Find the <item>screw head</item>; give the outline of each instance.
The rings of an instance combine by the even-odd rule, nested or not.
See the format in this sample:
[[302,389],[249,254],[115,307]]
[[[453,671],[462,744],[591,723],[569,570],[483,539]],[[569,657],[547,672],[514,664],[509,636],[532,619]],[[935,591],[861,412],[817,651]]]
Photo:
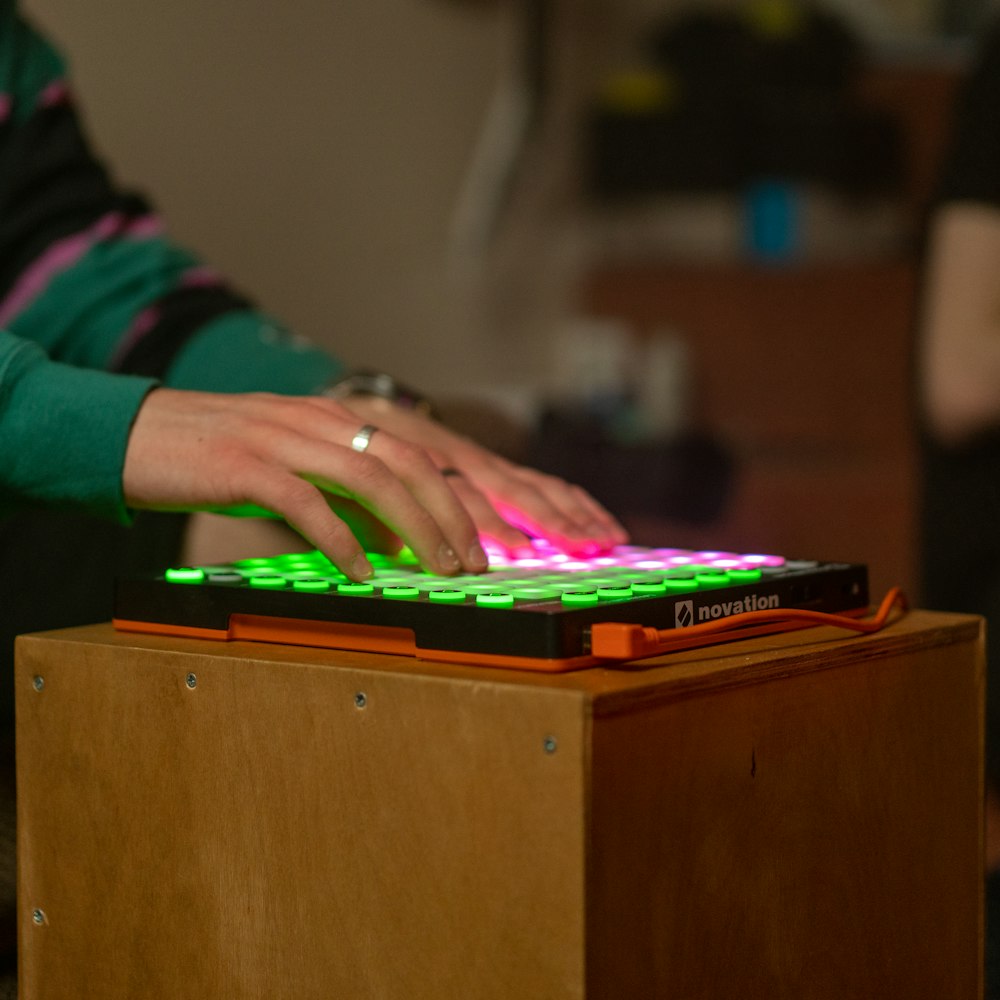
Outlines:
[[544,738],[543,743],[543,748],[546,754],[553,754],[556,752],[558,744],[556,738],[550,735]]
[[32,921],[37,926],[43,926],[46,922],[46,916],[43,910],[36,908],[32,912]]
[[45,683],[44,677],[40,675],[36,675],[33,679],[33,687],[35,691],[40,692],[44,689]]
[[192,690],[197,687],[197,676],[193,672],[187,674],[185,682],[187,687]]
[[356,708],[363,709],[367,706],[367,695],[363,692],[357,692],[354,697],[354,703]]

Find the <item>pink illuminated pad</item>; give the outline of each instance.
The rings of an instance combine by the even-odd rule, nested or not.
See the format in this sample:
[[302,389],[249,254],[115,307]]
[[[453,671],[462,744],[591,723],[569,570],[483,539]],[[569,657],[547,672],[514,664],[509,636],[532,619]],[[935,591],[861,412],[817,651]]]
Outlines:
[[397,653],[544,670],[574,669],[597,663],[591,649],[591,628],[602,623],[629,623],[657,629],[678,629],[751,611],[801,607],[831,612],[858,610],[867,606],[867,572],[864,566],[789,559],[774,554],[627,545],[589,554],[568,554],[541,540],[512,553],[488,544],[489,571],[448,577],[425,573],[408,550],[395,556],[369,553],[375,576],[363,583],[350,580],[317,551],[241,560],[223,564],[181,567],[117,582],[114,622],[120,629],[209,638],[247,638]]

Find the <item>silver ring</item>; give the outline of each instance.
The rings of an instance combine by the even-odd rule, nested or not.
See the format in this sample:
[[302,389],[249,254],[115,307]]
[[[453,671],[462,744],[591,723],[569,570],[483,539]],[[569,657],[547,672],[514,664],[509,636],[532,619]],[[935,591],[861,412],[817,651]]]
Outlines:
[[368,424],[361,427],[354,436],[351,443],[351,447],[355,450],[361,453],[365,452],[369,446],[373,435],[378,429],[376,426]]

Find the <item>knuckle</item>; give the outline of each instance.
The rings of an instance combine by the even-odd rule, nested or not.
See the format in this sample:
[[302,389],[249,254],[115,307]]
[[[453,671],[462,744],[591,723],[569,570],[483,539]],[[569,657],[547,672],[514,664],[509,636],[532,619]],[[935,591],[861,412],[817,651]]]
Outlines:
[[327,397],[315,397],[314,402],[322,406],[324,410],[331,415],[344,420],[356,421],[357,417],[345,404],[335,399]]
[[408,442],[396,440],[393,444],[394,459],[403,474],[408,478],[433,475],[436,470],[433,462],[428,454],[423,448]]
[[537,483],[540,488],[544,488],[552,490],[564,490],[568,488],[566,481],[555,475],[547,473],[532,470],[526,474],[528,479]]
[[242,394],[242,399],[245,404],[251,407],[273,407],[278,405],[292,397],[283,396],[275,393],[263,391],[257,391],[244,394]]

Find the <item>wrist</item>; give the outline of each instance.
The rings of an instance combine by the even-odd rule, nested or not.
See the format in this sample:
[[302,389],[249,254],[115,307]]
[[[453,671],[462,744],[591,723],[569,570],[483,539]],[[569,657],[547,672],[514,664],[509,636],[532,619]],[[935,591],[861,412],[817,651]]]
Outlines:
[[349,400],[368,399],[389,406],[393,406],[430,416],[434,413],[432,404],[422,393],[400,382],[389,374],[367,370],[358,370],[339,377],[322,391],[323,396],[344,401]]

